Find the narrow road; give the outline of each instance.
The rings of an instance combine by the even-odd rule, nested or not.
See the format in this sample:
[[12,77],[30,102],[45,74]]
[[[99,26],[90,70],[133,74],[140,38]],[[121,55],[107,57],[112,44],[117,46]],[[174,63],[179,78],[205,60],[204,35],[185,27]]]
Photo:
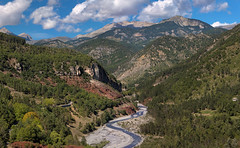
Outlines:
[[98,142],[98,143],[104,140],[110,141],[109,144],[106,145],[105,148],[131,148],[137,146],[141,141],[142,143],[142,138],[138,135],[134,133],[128,131],[117,125],[119,124],[116,123],[123,121],[129,120],[130,119],[137,118],[146,114],[147,112],[147,107],[141,104],[138,104],[139,110],[138,112],[132,115],[123,117],[113,120],[106,124],[106,127],[104,127],[91,134],[86,138],[88,143],[89,144],[93,144]]

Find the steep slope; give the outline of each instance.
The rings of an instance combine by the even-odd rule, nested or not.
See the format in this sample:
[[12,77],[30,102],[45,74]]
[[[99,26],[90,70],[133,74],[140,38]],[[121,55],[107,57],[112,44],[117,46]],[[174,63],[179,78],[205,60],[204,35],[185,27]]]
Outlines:
[[130,83],[137,83],[139,81],[144,81],[146,77],[153,75],[158,72],[162,71],[175,65],[189,58],[200,50],[206,48],[211,45],[214,41],[214,37],[203,34],[196,35],[190,35],[183,37],[177,37],[167,36],[161,37],[155,40],[151,43],[147,45],[144,49],[136,54],[131,60],[128,64],[123,65],[122,64],[114,74],[116,75],[119,80]]
[[[25,41],[20,39],[13,36],[6,36],[5,34],[1,34],[0,38],[2,39],[2,44],[1,46],[7,48],[1,51],[1,56],[3,60],[1,60],[2,65],[1,66],[1,71],[10,70],[14,70],[19,76],[19,74],[25,78],[32,80],[37,78],[42,79],[49,78],[53,79],[62,78],[70,80],[76,78],[74,79],[79,79],[79,83],[83,85],[87,90],[89,84],[91,87],[91,80],[97,80],[104,83],[109,85],[116,89],[116,90],[121,91],[121,84],[119,83],[103,69],[101,65],[91,58],[87,56],[73,50],[63,49],[57,49],[46,47],[40,47],[25,45]],[[16,44],[15,41],[23,44],[12,51],[11,50],[11,54],[8,54],[9,47],[11,44]],[[90,82],[84,83],[83,80],[87,78]],[[102,91],[105,92],[101,95],[107,95],[107,92]],[[93,83],[93,92],[95,86]],[[10,41],[6,40],[6,39],[10,38]],[[6,43],[10,42],[9,45]],[[108,90],[112,89],[106,88]]]
[[74,50],[34,46],[27,44],[25,40],[19,37],[0,33],[0,122],[1,126],[0,135],[0,147],[5,147],[9,146],[16,147],[42,147],[48,145],[48,147],[65,147],[67,145],[87,145],[79,141],[85,134],[93,131],[97,127],[104,124],[115,117],[121,114],[122,109],[119,107],[122,103],[118,97],[121,97],[121,85],[114,77],[107,73],[101,65],[90,57]]
[[118,68],[120,66],[129,61],[133,54],[134,54],[135,50],[131,45],[106,39],[94,39],[84,43],[77,47],[77,51],[78,50],[93,57],[94,59],[98,60],[101,64],[105,66],[106,69],[110,72],[115,72]]
[[146,147],[156,147],[156,145],[160,145],[164,147],[223,147],[227,146],[234,147],[239,147],[239,128],[238,130],[240,113],[239,99],[240,93],[240,79],[239,75],[240,67],[240,24],[233,29],[223,34],[219,40],[209,50],[205,50],[186,61],[172,68],[157,75],[153,82],[147,82],[141,86],[141,95],[140,100],[148,98],[148,100],[152,100],[148,105],[150,114],[155,117],[155,121],[141,127],[143,133],[161,137],[162,138],[150,139],[145,141],[145,145],[149,145]]
[[[167,85],[172,88],[177,88],[179,84],[187,86],[187,83],[190,82],[196,84],[188,88],[189,89],[188,92],[191,92],[188,97],[180,98],[182,97],[174,97],[175,100],[182,99],[189,99],[200,98],[207,94],[212,93],[214,94],[217,90],[227,86],[232,87],[238,84],[238,72],[240,69],[239,64],[239,50],[240,46],[239,44],[240,28],[240,24],[238,26],[224,34],[222,36],[210,49],[206,49],[191,58],[185,62],[169,70],[164,72],[160,77],[168,76],[171,75],[171,84],[174,80],[179,79],[172,84]],[[195,91],[189,91],[193,89]],[[170,82],[170,78],[168,81]],[[183,91],[183,92],[187,91],[187,90]]]

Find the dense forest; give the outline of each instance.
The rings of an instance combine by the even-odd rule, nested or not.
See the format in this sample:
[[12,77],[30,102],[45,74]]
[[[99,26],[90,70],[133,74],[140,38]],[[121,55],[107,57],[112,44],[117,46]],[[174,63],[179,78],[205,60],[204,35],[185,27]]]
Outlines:
[[[96,118],[92,122],[81,125],[78,130],[84,133],[92,132],[96,127],[104,124],[115,117],[115,115],[123,113],[121,111],[117,112],[112,109],[123,103],[118,99],[112,100],[102,96],[85,91],[85,90],[75,86],[67,84],[64,79],[61,79],[60,75],[73,76],[70,67],[79,65],[81,73],[79,76],[87,82],[91,79],[90,75],[84,72],[84,68],[89,66],[97,62],[88,56],[73,50],[34,46],[26,44],[25,40],[17,37],[0,33],[0,105],[0,147],[6,147],[7,143],[12,143],[18,141],[29,141],[35,143],[57,147],[65,145],[83,145],[87,142],[79,143],[77,138],[72,135],[69,126],[75,121],[71,114],[72,112],[80,118]],[[68,104],[69,102],[73,103],[72,107],[61,107],[62,104]]]
[[239,101],[240,89],[240,79],[239,74],[240,68],[239,64],[240,54],[240,26],[238,25],[232,30],[225,33],[221,37],[210,50],[205,49],[186,61],[170,69],[156,75],[152,81],[149,81],[138,87],[141,93],[138,97],[139,101],[144,99],[153,100],[148,103],[149,112],[156,120],[141,126],[141,132],[148,135],[152,135],[143,143],[142,147],[239,147],[240,137],[239,138],[240,130],[240,105]]

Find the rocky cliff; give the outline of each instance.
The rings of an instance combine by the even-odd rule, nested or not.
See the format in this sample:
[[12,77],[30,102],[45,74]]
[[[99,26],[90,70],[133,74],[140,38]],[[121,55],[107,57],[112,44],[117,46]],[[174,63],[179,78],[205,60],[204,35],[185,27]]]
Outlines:
[[120,92],[122,91],[122,87],[121,83],[116,80],[113,76],[109,75],[101,65],[96,62],[94,62],[89,65],[91,66],[83,66],[77,65],[73,66],[69,66],[67,70],[64,70],[64,65],[62,64],[60,69],[58,70],[54,69],[56,75],[64,77],[64,79],[67,77],[80,77],[84,75],[89,77],[89,80],[96,80],[108,85]]

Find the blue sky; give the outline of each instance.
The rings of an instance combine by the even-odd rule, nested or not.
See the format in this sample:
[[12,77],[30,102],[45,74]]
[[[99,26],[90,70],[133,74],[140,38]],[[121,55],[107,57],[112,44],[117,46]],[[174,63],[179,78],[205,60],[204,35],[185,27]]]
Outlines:
[[240,0],[161,0],[72,0],[1,0],[0,3],[0,28],[5,27],[14,33],[19,34],[24,32],[30,34],[35,40],[60,36],[74,37],[79,34],[85,34],[103,27],[107,24],[114,22],[127,21],[139,21],[158,22],[162,20],[173,16],[178,15],[201,20],[210,24],[217,26],[225,24],[239,23],[240,5]]

